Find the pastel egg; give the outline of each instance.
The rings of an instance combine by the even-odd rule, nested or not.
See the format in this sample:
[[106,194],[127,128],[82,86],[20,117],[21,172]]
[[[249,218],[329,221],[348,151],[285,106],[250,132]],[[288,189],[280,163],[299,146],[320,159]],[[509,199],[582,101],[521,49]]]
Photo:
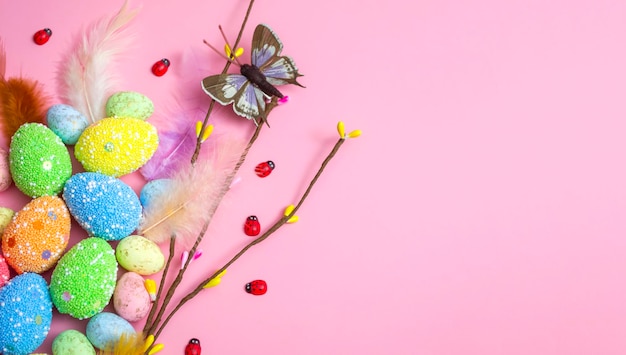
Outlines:
[[148,182],[142,187],[139,198],[142,205],[144,209],[147,209],[149,205],[160,198],[165,193],[166,193],[172,180],[170,179],[156,179]]
[[117,274],[117,264],[113,250],[109,243],[100,238],[91,237],[83,240],[75,245],[60,259],[51,276],[50,289],[52,301],[59,312],[63,314],[68,314],[74,318],[81,319],[89,318],[102,311],[109,302],[115,289]]
[[96,355],[96,351],[85,335],[78,331],[73,329],[68,329],[58,334],[52,344],[52,355]]
[[3,233],[6,227],[12,219],[15,213],[12,209],[5,207],[0,207],[0,235]]
[[149,123],[133,118],[105,118],[88,127],[81,135],[75,147],[75,156],[87,172],[96,172],[115,177],[125,175],[135,171],[145,164],[152,157],[158,146],[158,135],[155,127]]
[[165,262],[165,258],[158,245],[152,241],[142,236],[136,235],[131,235],[121,240],[116,247],[116,257],[120,265],[125,269],[141,275],[151,275],[160,271],[164,266]]
[[109,97],[106,104],[106,113],[107,117],[117,117],[132,118],[144,120],[150,117],[154,111],[154,104],[150,99],[141,93],[130,91],[124,91],[122,92],[118,92]]
[[32,273],[25,273],[10,280],[4,287],[0,288],[0,353],[7,355],[20,354],[29,354],[35,351],[44,341],[49,331],[52,319],[52,305],[46,282],[42,276]]
[[89,122],[85,116],[77,110],[68,105],[62,104],[57,104],[50,107],[47,112],[46,119],[47,125],[56,135],[60,137],[64,144],[71,145],[75,145],[82,132],[88,127]]
[[9,281],[10,277],[10,271],[8,265],[6,261],[2,255],[0,255],[0,288],[2,287]]
[[123,334],[134,335],[135,331],[132,325],[127,321],[113,313],[107,312],[102,312],[91,318],[88,323],[86,329],[86,335],[92,345],[99,349],[104,349],[115,345]]
[[125,272],[119,279],[116,286],[113,297],[113,303],[115,311],[119,316],[130,322],[135,322],[145,318],[150,310],[151,302],[150,296],[147,291],[144,285],[144,280],[142,276],[133,272]]
[[69,241],[71,221],[69,212],[63,200],[56,196],[43,196],[33,200],[17,212],[2,234],[2,251],[9,265],[19,274],[27,272],[41,273],[52,268],[62,255]]
[[62,189],[65,183],[72,173],[72,164],[68,150],[61,140],[52,130],[40,123],[28,123],[21,126],[12,137],[10,146],[9,159],[10,172],[17,188],[25,194],[33,198],[48,195],[57,195]]
[[5,149],[0,148],[0,191],[4,191],[10,187],[12,183],[12,179],[10,171],[9,162],[9,154]]
[[71,214],[82,228],[86,230],[90,236],[98,237],[110,241],[119,240],[131,234],[139,225],[142,215],[142,209],[138,197],[131,187],[119,179],[99,173],[85,172],[76,174],[67,181],[63,190],[63,197]]

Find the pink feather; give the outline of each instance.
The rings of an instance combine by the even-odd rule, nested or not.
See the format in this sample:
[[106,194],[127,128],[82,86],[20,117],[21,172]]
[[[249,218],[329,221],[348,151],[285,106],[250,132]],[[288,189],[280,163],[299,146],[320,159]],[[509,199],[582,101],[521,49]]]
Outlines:
[[116,78],[109,66],[116,56],[122,52],[130,42],[130,37],[127,31],[127,26],[136,15],[137,10],[128,10],[126,0],[122,7],[116,15],[103,18],[95,24],[80,37],[75,49],[63,60],[57,78],[60,95],[66,103],[72,106],[87,117],[92,123],[104,118],[106,101],[112,92]]
[[245,146],[241,141],[222,138],[213,153],[213,159],[199,159],[193,167],[189,161],[185,161],[173,175],[166,191],[165,191],[146,207],[138,233],[159,244],[168,240],[172,234],[176,235],[177,242],[188,248],[194,243],[200,232],[202,227],[210,218],[209,213],[217,198],[229,188],[229,177]]

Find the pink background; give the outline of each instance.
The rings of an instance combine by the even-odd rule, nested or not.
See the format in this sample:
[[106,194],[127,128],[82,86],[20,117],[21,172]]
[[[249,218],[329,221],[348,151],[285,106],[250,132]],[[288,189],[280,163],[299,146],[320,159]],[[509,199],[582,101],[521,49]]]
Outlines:
[[[227,196],[203,244],[204,256],[192,265],[192,273],[182,285],[189,288],[219,266],[249,240],[241,231],[245,217],[254,213],[267,226],[301,195],[336,138],[335,122],[345,120],[348,130],[362,129],[365,135],[344,145],[299,213],[301,222],[286,226],[231,267],[220,286],[206,291],[184,307],[161,337],[166,354],[181,354],[189,338],[198,337],[206,354],[623,354],[626,348],[625,232],[626,182],[624,124],[626,87],[626,2],[603,0],[575,1],[392,1],[346,0],[292,2],[269,0],[256,2],[243,44],[248,50],[253,26],[261,21],[273,26],[301,71],[306,89],[284,88],[292,102],[271,114],[272,128],[265,130],[241,171],[242,182]],[[120,89],[140,91],[154,100],[158,112],[165,112],[191,69],[179,67],[184,50],[198,48],[211,74],[221,71],[222,61],[202,44],[203,38],[220,46],[219,23],[235,38],[247,1],[199,1],[133,0],[130,5],[143,7],[132,27],[139,41],[115,67],[124,77]],[[115,13],[122,1],[0,1],[0,32],[8,53],[8,76],[21,74],[41,81],[52,96],[56,92],[55,71],[77,32],[100,17]],[[225,108],[216,111],[216,129],[247,136],[252,125]],[[40,351],[48,353],[54,336],[68,327],[84,331],[85,324],[54,313],[53,328]],[[267,280],[270,291],[260,298],[245,294],[242,285],[258,277]],[[29,200],[14,189],[0,194],[0,204],[19,209]],[[276,171],[264,181],[253,175],[254,164],[270,159],[277,163]],[[151,64],[164,56],[173,61],[169,72],[159,79],[149,72]],[[55,31],[49,43],[40,47],[31,42],[32,33],[46,26]],[[135,174],[123,178],[139,189],[143,180]],[[72,243],[85,236],[75,225]],[[200,90],[197,82],[185,90]]]

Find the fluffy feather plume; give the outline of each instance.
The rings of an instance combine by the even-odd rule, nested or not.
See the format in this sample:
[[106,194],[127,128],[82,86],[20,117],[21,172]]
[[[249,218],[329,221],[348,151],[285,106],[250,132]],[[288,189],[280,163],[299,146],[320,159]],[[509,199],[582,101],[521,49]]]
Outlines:
[[99,355],[143,355],[145,351],[145,342],[140,334],[135,333],[133,334],[123,333],[118,342],[116,342],[114,346],[109,346],[99,352]]
[[3,134],[6,142],[10,142],[12,136],[23,123],[34,122],[43,123],[48,99],[44,93],[41,85],[36,81],[26,78],[6,78],[6,54],[3,43],[0,39],[0,120]]
[[128,5],[126,0],[118,13],[112,17],[105,17],[96,23],[80,37],[75,49],[69,52],[67,57],[62,62],[57,78],[60,95],[66,103],[72,106],[85,115],[92,123],[104,118],[106,101],[112,92],[115,80],[114,72],[109,66],[113,59],[124,50],[129,43],[129,36],[127,29],[129,22],[135,17],[137,10],[128,10]]
[[[176,239],[179,244],[189,247],[194,243],[203,225],[209,218],[208,214],[212,205],[223,189],[227,189],[226,180],[239,158],[244,148],[244,144],[240,141],[224,138],[215,147],[213,160],[205,159],[199,159],[193,167],[188,160],[179,169],[172,177],[167,189],[161,196],[155,196],[156,200],[150,203],[144,211],[144,217],[137,232],[159,244],[168,240],[172,234],[176,234]],[[218,140],[214,138],[210,141]]]

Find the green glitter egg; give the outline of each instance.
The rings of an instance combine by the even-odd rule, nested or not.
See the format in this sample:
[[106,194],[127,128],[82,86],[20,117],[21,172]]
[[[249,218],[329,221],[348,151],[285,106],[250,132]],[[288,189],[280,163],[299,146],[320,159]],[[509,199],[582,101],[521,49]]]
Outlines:
[[76,158],[87,172],[97,172],[108,176],[119,177],[130,173],[140,168],[151,158],[158,146],[158,137],[156,128],[148,122],[133,118],[105,118],[93,124],[83,131],[75,147],[75,154]]
[[9,168],[14,181],[19,190],[30,197],[35,198],[47,195],[57,195],[62,189],[66,181],[71,177],[72,171],[71,159],[67,148],[62,141],[51,129],[40,123],[28,123],[21,126],[12,137],[10,146],[9,159]]
[[144,120],[150,117],[154,111],[154,106],[152,101],[147,97],[141,93],[130,91],[121,91],[123,92],[118,92],[109,97],[106,104],[106,113],[107,117],[118,117],[134,118]]
[[117,271],[117,264],[113,249],[105,240],[95,237],[90,237],[79,242],[60,259],[51,277],[50,290],[52,301],[59,312],[63,314],[68,314],[74,318],[81,319],[89,318],[102,311],[109,302],[113,294],[116,285]]

